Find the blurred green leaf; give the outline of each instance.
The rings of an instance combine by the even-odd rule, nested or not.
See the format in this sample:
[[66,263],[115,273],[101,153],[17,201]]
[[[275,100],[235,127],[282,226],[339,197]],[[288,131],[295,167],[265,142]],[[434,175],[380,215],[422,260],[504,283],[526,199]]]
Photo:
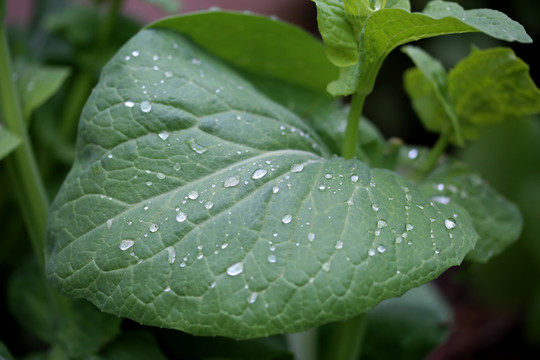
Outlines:
[[11,312],[25,328],[46,342],[59,347],[70,357],[78,357],[90,355],[119,333],[121,319],[101,312],[87,301],[81,300],[72,300],[61,297],[49,288],[36,262],[32,259],[25,262],[18,271],[13,274],[8,285],[8,302]]
[[161,351],[159,345],[153,336],[149,332],[139,331],[125,331],[106,346],[99,354],[100,359],[107,360],[166,360],[167,358]]
[[154,5],[160,8],[166,12],[171,13],[177,12],[181,9],[181,4],[179,0],[140,0],[143,2]]
[[14,63],[14,68],[18,77],[16,81],[18,88],[24,117],[28,121],[32,112],[55,94],[69,75],[71,70],[67,67],[61,66],[52,66],[29,62],[22,59],[16,59]]
[[529,66],[515,55],[510,48],[495,48],[487,50],[473,50],[470,56],[461,61],[449,72],[449,92],[462,125],[464,134],[470,139],[476,138],[479,131],[483,126],[490,125],[525,116],[540,113],[540,92],[529,75]]
[[9,350],[1,340],[0,341],[0,360],[14,360],[14,359]]
[[424,180],[422,187],[424,193],[429,195],[433,201],[441,203],[455,202],[467,210],[480,237],[474,249],[467,256],[468,261],[487,262],[491,257],[500,253],[519,238],[523,225],[523,221],[519,209],[513,204],[498,194],[476,174],[472,172],[463,165],[456,162],[450,162],[436,169]]
[[96,31],[89,31],[89,29],[97,29],[99,24],[99,14],[94,7],[70,4],[63,7],[58,11],[51,12],[47,14],[44,20],[44,25],[45,29],[52,33],[59,35],[66,39],[73,45],[77,47],[81,47],[90,46],[93,42],[96,36]]
[[0,160],[1,160],[14,150],[20,145],[21,141],[20,137],[11,132],[3,127],[0,123]]
[[174,30],[189,37],[197,45],[236,67],[249,72],[270,78],[276,79],[321,92],[325,92],[327,83],[337,76],[337,69],[328,60],[325,54],[324,46],[313,36],[297,27],[262,16],[216,11],[208,11],[167,18],[151,24],[149,28],[164,28]]
[[453,316],[449,307],[434,285],[428,283],[418,288],[412,289],[400,297],[385,300],[367,314],[366,331],[362,359],[371,360],[381,359],[404,360],[412,360],[423,359],[437,346],[443,343],[448,337],[453,320]]
[[[436,128],[442,133],[450,130],[451,125],[458,143],[463,145],[463,138],[460,129],[459,120],[452,103],[448,90],[448,78],[445,70],[442,64],[420,48],[412,46],[406,46],[401,50],[411,58],[425,79],[411,83],[412,80],[419,79],[418,75],[413,75],[409,72],[405,82],[406,89],[413,100],[413,105],[419,114],[424,125],[427,129]],[[442,107],[445,116],[442,118],[432,116],[440,112],[440,107]],[[419,92],[424,94],[434,104],[427,104],[423,96],[418,96]],[[432,107],[438,110],[433,113],[429,113]],[[426,89],[433,90],[428,94],[424,93]],[[432,86],[423,83],[427,79]],[[443,126],[436,126],[442,122]]]

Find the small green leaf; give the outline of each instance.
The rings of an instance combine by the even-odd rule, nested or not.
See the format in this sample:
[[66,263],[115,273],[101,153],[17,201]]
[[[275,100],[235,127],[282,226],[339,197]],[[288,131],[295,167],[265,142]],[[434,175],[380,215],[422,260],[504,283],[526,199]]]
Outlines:
[[509,41],[530,42],[532,41],[521,25],[499,12],[492,10],[464,10],[457,4],[439,1],[434,1],[428,4],[424,13],[411,13],[399,8],[387,8],[374,12],[366,21],[360,37],[359,47],[360,61],[343,72],[339,79],[329,84],[328,91],[333,95],[349,95],[357,91],[365,95],[370,93],[373,88],[376,76],[385,58],[394,48],[409,42],[440,35],[479,31],[498,39]]
[[6,129],[0,124],[0,160],[1,160],[14,150],[20,145],[21,141],[20,137],[19,137]]
[[[370,168],[360,161],[334,157],[312,128],[292,112],[265,96],[235,71],[174,31],[159,29],[143,30],[125,45],[107,65],[82,114],[75,163],[52,206],[46,236],[47,272],[52,285],[70,296],[87,298],[103,310],[147,324],[178,329],[199,335],[223,335],[236,338],[252,338],[278,333],[301,331],[334,320],[342,320],[371,309],[383,299],[399,295],[436,277],[449,267],[460,263],[478,238],[466,212],[458,206],[433,203],[422,192],[394,172]],[[454,228],[449,229],[444,222],[459,215]]]
[[337,69],[328,61],[323,44],[311,35],[297,27],[262,16],[216,11],[208,11],[167,18],[150,25],[149,28],[163,28],[176,31],[189,37],[194,43],[232,65],[245,71],[290,83],[325,93],[327,83],[337,76]]
[[529,75],[529,68],[527,64],[517,57],[510,48],[495,48],[486,50],[475,50],[467,58],[460,62],[456,66],[449,74],[449,91],[454,103],[454,106],[463,126],[463,130],[468,139],[475,139],[482,127],[529,115],[540,113],[540,92]]
[[338,67],[345,67],[350,66],[358,62],[358,42],[353,24],[348,21],[344,6],[341,1],[335,0],[313,0],[317,6],[317,18],[319,30],[326,46],[326,52],[331,62]]
[[429,195],[434,202],[445,203],[454,202],[467,210],[480,237],[474,250],[467,255],[467,259],[478,262],[487,262],[491,257],[500,253],[519,238],[523,224],[523,220],[519,210],[516,206],[498,194],[492,189],[477,175],[471,172],[464,166],[457,163],[451,163],[438,168],[425,180],[422,186],[424,193]]
[[[428,110],[433,107],[438,108],[437,104],[441,104],[446,116],[450,119],[450,123],[446,123],[438,129],[442,132],[449,131],[450,126],[452,126],[454,135],[458,144],[463,145],[463,139],[460,128],[459,120],[448,92],[448,80],[446,72],[442,64],[418,47],[407,46],[402,49],[413,61],[417,67],[431,84],[435,93],[426,95],[430,98],[434,96],[438,99],[432,104],[427,104]],[[429,86],[425,87],[418,84],[418,80],[414,83],[410,83],[413,79],[418,79],[418,76],[410,75],[406,79],[406,88],[411,97],[417,101],[413,101],[415,109],[420,108],[418,112],[421,114],[421,118],[427,128],[433,128],[433,123],[444,121],[444,119],[434,117],[432,113],[427,116],[424,115],[425,110],[422,106],[423,104],[417,100],[420,96],[414,96],[419,92],[426,88],[432,88]]]
[[399,298],[393,298],[384,301],[367,314],[366,331],[362,359],[374,359],[412,360],[426,358],[430,351],[445,341],[450,332],[450,327],[453,321],[451,310],[433,284],[427,284],[418,288],[412,289]]
[[[445,133],[455,117],[459,123],[459,127],[464,138],[470,140],[476,138],[481,130],[486,126],[495,124],[540,112],[540,91],[529,76],[529,67],[508,48],[496,48],[494,49],[473,51],[470,56],[458,63],[455,68],[451,70],[446,83],[430,77],[424,65],[417,62],[423,69],[417,70],[408,70],[405,74],[405,88],[412,102],[414,108],[426,129],[434,132]],[[459,138],[455,130],[451,139],[459,144]]]
[[144,2],[157,6],[163,10],[167,12],[172,13],[180,11],[181,5],[179,4],[181,4],[179,0],[141,0]]
[[29,119],[31,113],[55,94],[66,79],[70,73],[70,69],[63,66],[52,66],[32,63],[19,59],[15,61],[14,66],[17,76],[16,82],[18,87],[24,118]]
[[[61,297],[57,295],[53,295],[35,261],[27,261],[18,272],[14,274],[10,281],[8,289],[8,300],[11,312],[26,329],[48,343],[60,347],[69,357],[79,357],[93,353],[119,332],[120,319],[101,312],[85,300],[73,300]],[[50,296],[56,296],[54,300]]]

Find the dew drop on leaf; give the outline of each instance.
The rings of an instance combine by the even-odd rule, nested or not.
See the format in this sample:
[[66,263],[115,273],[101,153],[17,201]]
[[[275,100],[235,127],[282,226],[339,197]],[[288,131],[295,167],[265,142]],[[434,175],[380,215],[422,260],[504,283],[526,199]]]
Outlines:
[[276,256],[272,254],[268,256],[267,259],[270,263],[275,263],[277,260]]
[[369,249],[368,251],[368,255],[370,256],[374,256],[376,253],[374,249]]
[[274,194],[278,193],[280,189],[279,188],[278,186],[274,186],[272,189],[272,191]]
[[193,190],[188,193],[188,198],[192,200],[196,200],[199,196],[199,193],[195,190]]
[[412,159],[416,159],[418,156],[418,150],[416,149],[411,149],[408,153],[408,158],[414,160]]
[[179,222],[183,222],[187,219],[187,215],[183,212],[179,212],[176,216],[176,220]]
[[141,111],[146,113],[151,111],[152,107],[152,105],[147,101],[143,101],[142,103],[141,101],[140,107]]
[[155,224],[150,225],[149,230],[150,232],[154,233],[158,231],[159,229],[159,225],[154,223]]
[[195,153],[201,154],[205,153],[208,149],[205,147],[197,143],[195,139],[194,138],[190,138],[186,140],[186,142]]
[[125,101],[124,104],[126,107],[131,108],[135,105],[133,101]]
[[227,188],[232,187],[234,187],[238,185],[240,181],[240,176],[238,175],[234,176],[233,176],[226,179],[223,184],[223,187]]
[[112,227],[113,221],[113,219],[108,219],[106,223],[106,229],[108,230]]
[[407,224],[406,226],[406,230],[409,231],[413,230],[414,228],[415,227],[411,224]]
[[238,262],[230,266],[226,271],[229,276],[236,276],[242,273],[244,268],[244,266],[242,262]]
[[380,219],[379,221],[378,219],[377,226],[379,229],[384,228],[388,226],[388,224],[384,219]]
[[380,245],[377,247],[377,251],[380,253],[384,253],[386,250],[386,248],[384,246]]
[[281,220],[284,224],[289,224],[292,220],[292,216],[289,214],[287,214],[283,216]]
[[169,247],[167,248],[168,256],[168,261],[171,265],[172,264],[175,262],[176,254],[175,249],[173,247]]
[[267,170],[263,169],[257,169],[252,175],[252,179],[256,180],[261,178],[265,176],[267,174]]
[[163,140],[167,140],[167,139],[170,135],[170,133],[168,131],[164,130],[162,131],[157,135]]
[[134,245],[134,241],[129,239],[125,239],[120,242],[119,248],[123,251],[124,251],[130,248]]
[[166,175],[160,172],[156,174],[156,176],[157,178],[162,180],[165,179]]
[[307,237],[310,242],[313,242],[315,238],[315,234],[311,232],[307,234]]
[[456,222],[452,219],[446,219],[444,223],[446,228],[450,230],[451,229],[452,229],[456,226]]
[[436,196],[431,198],[432,201],[445,205],[448,205],[450,202],[450,198],[446,196]]
[[351,180],[353,183],[357,183],[359,179],[358,175],[351,175]]
[[291,166],[291,172],[297,173],[295,172],[301,172],[304,168],[304,164],[302,163],[298,164],[295,164]]
[[342,249],[344,244],[342,240],[338,240],[335,245],[335,249]]
[[255,293],[251,293],[247,298],[247,302],[250,304],[253,304],[256,300],[258,296],[258,294],[254,292]]
[[205,208],[208,210],[212,208],[214,204],[213,203],[212,201],[207,201],[205,204]]

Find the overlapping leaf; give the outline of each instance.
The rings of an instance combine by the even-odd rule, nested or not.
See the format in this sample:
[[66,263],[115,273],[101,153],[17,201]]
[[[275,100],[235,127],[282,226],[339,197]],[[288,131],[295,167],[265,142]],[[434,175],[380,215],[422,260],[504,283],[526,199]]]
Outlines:
[[18,136],[6,129],[0,124],[0,160],[6,156],[19,146],[21,142],[21,140]]
[[46,244],[48,278],[54,286],[70,296],[87,298],[103,310],[147,324],[179,329],[195,334],[247,338],[306,329],[328,321],[344,319],[370,309],[382,300],[400,294],[433,278],[452,265],[459,264],[478,238],[466,213],[459,206],[435,204],[420,191],[393,172],[371,169],[359,161],[329,157],[330,153],[314,131],[295,114],[260,93],[244,78],[172,30],[143,30],[120,50],[107,66],[81,117],[75,164],[54,203],[48,225]]

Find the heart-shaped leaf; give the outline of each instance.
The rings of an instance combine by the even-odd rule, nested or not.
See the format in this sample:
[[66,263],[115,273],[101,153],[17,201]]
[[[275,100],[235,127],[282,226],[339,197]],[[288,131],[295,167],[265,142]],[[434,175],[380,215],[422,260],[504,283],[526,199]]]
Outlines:
[[449,267],[460,263],[478,238],[465,211],[458,206],[437,204],[393,171],[371,169],[363,162],[332,157],[314,130],[293,113],[262,94],[237,73],[172,30],[145,29],[128,42],[107,65],[82,114],[75,163],[52,206],[46,238],[47,274],[53,285],[70,296],[87,298],[103,310],[147,324],[179,329],[195,334],[247,338],[302,330],[330,321],[344,319],[369,310],[385,298],[395,296],[430,280]]

